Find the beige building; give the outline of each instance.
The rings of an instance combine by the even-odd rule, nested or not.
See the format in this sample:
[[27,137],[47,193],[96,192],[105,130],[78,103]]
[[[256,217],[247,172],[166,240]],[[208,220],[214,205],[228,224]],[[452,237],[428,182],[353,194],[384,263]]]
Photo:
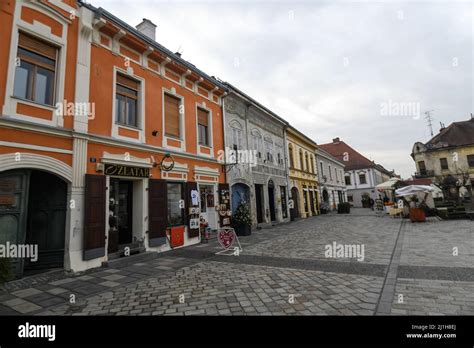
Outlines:
[[470,201],[473,192],[472,188],[474,184],[474,117],[466,121],[455,122],[443,129],[426,143],[416,142],[413,147],[411,155],[415,162],[416,166],[415,178],[428,178],[434,183],[442,185],[449,181],[452,183],[450,192],[444,192],[451,198],[455,198],[455,195],[464,197]]

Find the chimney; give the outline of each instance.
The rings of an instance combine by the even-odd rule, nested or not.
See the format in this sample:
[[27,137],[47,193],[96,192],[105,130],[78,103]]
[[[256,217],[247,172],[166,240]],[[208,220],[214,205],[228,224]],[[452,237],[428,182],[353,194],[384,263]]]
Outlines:
[[336,144],[340,142],[340,138],[338,137],[336,138],[335,138],[332,140],[334,144]]
[[149,20],[145,18],[144,17],[142,22],[136,26],[136,29],[143,34],[153,40],[156,41],[155,37],[156,25]]
[[440,122],[440,132],[445,129],[445,127],[444,123]]

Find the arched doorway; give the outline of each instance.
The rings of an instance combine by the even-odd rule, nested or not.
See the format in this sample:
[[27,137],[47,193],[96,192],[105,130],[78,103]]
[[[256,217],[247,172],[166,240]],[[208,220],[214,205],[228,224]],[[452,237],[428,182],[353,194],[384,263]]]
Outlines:
[[275,205],[275,198],[274,193],[275,189],[274,184],[272,180],[271,179],[268,183],[268,189],[269,205],[270,217],[271,221],[275,221],[276,220]]
[[54,268],[60,268],[64,267],[65,228],[67,209],[67,183],[57,176],[48,172],[34,169],[23,169],[19,170],[12,170],[0,173],[0,232],[0,243],[8,243],[20,246],[25,250],[29,248],[31,257],[24,257],[13,259],[12,266],[16,277],[20,277],[25,273],[36,272],[42,270]]
[[240,203],[249,203],[250,201],[250,190],[248,186],[244,184],[240,183],[237,183],[232,186],[231,202],[232,206],[232,213],[235,213],[236,210]]
[[291,220],[295,220],[294,219],[299,217],[300,216],[299,207],[299,198],[298,189],[295,187],[294,186],[291,190],[291,198],[293,201],[293,209],[290,210],[291,218]]

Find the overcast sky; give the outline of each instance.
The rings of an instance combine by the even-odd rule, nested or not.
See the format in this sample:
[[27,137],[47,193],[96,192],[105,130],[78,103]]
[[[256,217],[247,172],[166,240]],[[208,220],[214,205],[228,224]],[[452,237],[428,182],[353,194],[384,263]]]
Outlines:
[[414,141],[426,142],[431,135],[423,112],[432,110],[434,134],[438,133],[440,120],[447,125],[454,121],[467,120],[474,111],[473,1],[330,1],[230,1],[88,0],[93,6],[102,7],[134,27],[145,17],[157,24],[157,41],[172,51],[182,51],[182,57],[210,75],[231,83],[287,120],[295,127],[320,144],[330,142],[337,136],[369,158],[407,178],[416,170],[410,155]]

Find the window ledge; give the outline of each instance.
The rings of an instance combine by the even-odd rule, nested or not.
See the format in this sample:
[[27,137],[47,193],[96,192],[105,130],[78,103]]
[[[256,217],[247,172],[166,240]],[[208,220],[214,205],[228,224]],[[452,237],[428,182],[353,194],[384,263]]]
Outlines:
[[115,124],[116,126],[125,128],[136,131],[142,131],[142,129],[138,127],[125,124],[119,123],[116,122]]
[[16,100],[27,104],[33,106],[41,108],[55,112],[58,108],[56,106],[47,104],[40,103],[27,99],[26,99],[12,95],[11,98]]

